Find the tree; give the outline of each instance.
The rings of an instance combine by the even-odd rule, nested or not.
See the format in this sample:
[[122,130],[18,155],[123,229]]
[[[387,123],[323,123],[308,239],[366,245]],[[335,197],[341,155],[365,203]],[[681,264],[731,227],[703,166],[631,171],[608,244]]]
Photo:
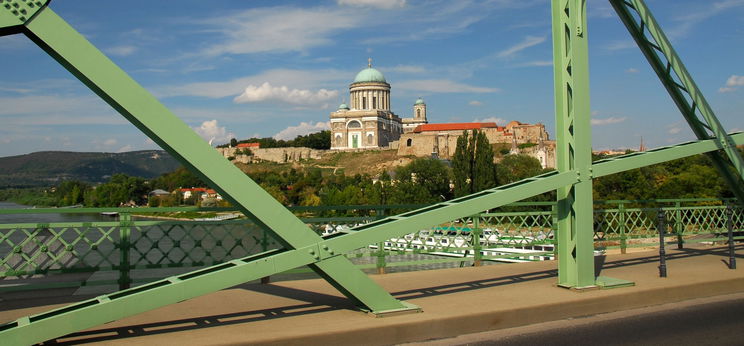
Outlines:
[[485,134],[477,130],[473,130],[471,135],[466,131],[458,138],[455,153],[452,161],[454,182],[455,186],[454,195],[458,197],[470,194],[496,186],[497,182],[493,160],[494,155],[493,150]]
[[238,145],[238,142],[236,138],[232,138],[230,141],[230,146],[234,148],[235,147]]
[[427,193],[432,201],[439,201],[449,199],[450,195],[449,178],[449,173],[447,168],[443,162],[437,159],[429,158],[418,158],[407,165],[396,168],[396,176],[401,183],[412,183],[421,186]]
[[543,169],[540,163],[536,158],[523,154],[513,154],[509,155],[506,155],[496,167],[497,179],[500,184],[507,184],[538,175],[542,173]]

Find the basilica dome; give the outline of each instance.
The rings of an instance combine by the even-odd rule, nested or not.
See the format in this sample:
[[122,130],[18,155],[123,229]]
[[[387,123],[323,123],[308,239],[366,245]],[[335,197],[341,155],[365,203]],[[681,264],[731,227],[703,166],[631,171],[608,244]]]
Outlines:
[[357,83],[374,82],[387,83],[385,78],[381,72],[374,68],[369,67],[360,71],[356,76],[353,83]]

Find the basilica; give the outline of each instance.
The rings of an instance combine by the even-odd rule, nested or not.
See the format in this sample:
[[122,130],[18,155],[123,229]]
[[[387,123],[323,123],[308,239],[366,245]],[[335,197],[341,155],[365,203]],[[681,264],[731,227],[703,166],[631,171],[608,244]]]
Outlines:
[[331,135],[331,150],[395,149],[399,156],[436,157],[442,159],[451,159],[456,149],[457,139],[465,132],[470,132],[476,129],[484,133],[492,145],[500,144],[510,146],[509,154],[525,154],[536,158],[544,168],[555,168],[555,141],[551,141],[543,124],[526,124],[514,120],[502,127],[494,123],[448,123],[428,124],[426,104],[422,98],[418,98],[413,105],[411,118],[401,118],[391,111],[391,86],[380,71],[372,67],[370,58],[367,67],[359,72],[349,87],[349,104],[342,103],[336,111],[330,113]]
[[330,113],[330,119],[332,136],[331,145],[331,150],[360,149],[365,149],[389,147],[394,142],[398,141],[402,133],[411,131],[419,125],[427,124],[426,113],[426,106],[423,100],[419,98],[414,105],[414,114],[412,118],[401,118],[391,111],[391,87],[381,72],[372,67],[370,58],[367,67],[359,72],[349,87],[350,95],[348,104],[344,103],[340,105],[336,111]]

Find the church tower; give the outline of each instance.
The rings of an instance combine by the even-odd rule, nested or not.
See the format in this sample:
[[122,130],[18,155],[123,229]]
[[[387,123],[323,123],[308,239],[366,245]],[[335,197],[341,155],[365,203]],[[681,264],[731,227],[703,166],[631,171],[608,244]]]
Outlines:
[[428,123],[426,111],[426,105],[423,98],[419,97],[416,101],[413,106],[413,118],[403,118],[403,127],[405,133],[412,132],[417,126],[422,125]]

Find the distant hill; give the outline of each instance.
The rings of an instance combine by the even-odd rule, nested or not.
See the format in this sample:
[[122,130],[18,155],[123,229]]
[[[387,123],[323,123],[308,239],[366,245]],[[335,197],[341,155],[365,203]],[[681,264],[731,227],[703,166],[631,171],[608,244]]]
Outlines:
[[147,178],[152,178],[176,169],[181,165],[166,152],[161,150],[148,150],[120,153],[78,152],[48,151],[0,158],[0,188],[17,187],[37,187],[52,186],[64,180],[78,180],[91,183],[106,182],[114,174],[118,173]]

